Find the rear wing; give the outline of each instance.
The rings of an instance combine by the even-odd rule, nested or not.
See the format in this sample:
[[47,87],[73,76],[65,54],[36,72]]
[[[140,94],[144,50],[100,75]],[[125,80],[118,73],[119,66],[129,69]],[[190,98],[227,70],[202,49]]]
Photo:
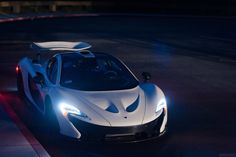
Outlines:
[[48,42],[34,42],[30,45],[33,50],[36,51],[37,55],[37,62],[40,62],[41,60],[41,54],[44,53],[51,51],[72,51],[76,52],[84,50],[91,48],[91,45],[85,42],[74,42],[56,41],[52,41]]
[[34,42],[31,44],[31,48],[37,52],[38,53],[50,51],[79,51],[91,48],[91,45],[85,42],[73,42],[57,41],[52,41],[50,42]]

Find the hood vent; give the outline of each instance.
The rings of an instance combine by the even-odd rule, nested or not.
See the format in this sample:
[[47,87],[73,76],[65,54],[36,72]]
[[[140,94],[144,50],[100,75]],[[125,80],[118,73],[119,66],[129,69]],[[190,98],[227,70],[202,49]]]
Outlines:
[[118,113],[119,112],[117,108],[114,104],[111,104],[106,110],[106,111],[114,113]]
[[126,108],[127,113],[128,112],[132,112],[136,110],[138,106],[139,102],[139,97],[138,97],[133,104],[132,104]]

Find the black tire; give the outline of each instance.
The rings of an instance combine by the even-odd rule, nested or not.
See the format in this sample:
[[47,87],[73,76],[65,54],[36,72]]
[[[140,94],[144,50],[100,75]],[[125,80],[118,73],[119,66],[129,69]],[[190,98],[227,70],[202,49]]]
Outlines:
[[24,92],[23,79],[22,74],[20,71],[17,75],[17,88],[19,96],[22,98],[24,97]]
[[45,128],[47,133],[49,133],[51,135],[59,135],[59,131],[60,129],[58,121],[55,113],[52,107],[52,105],[51,101],[47,96],[45,103],[45,116],[46,128]]

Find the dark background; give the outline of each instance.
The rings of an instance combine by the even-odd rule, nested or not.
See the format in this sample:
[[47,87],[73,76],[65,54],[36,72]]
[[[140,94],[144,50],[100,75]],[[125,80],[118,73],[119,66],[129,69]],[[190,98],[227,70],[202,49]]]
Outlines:
[[[58,157],[80,156],[89,157],[130,156],[152,157],[156,156],[199,157],[236,157],[236,119],[235,115],[236,95],[236,22],[235,18],[236,12],[236,6],[233,0],[218,1],[210,0],[155,0],[122,0],[106,1],[94,0],[89,8],[75,6],[71,7],[59,7],[57,12],[94,13],[107,13],[73,17],[41,18],[31,18],[0,24],[0,92],[6,99],[6,104],[12,108],[50,155]],[[16,92],[16,80],[15,67],[21,58],[34,55],[28,46],[34,41],[53,41],[84,41],[93,45],[92,50],[112,54],[125,62],[138,78],[142,81],[141,72],[147,71],[152,74],[151,82],[157,84],[163,91],[167,97],[169,115],[168,122],[168,132],[164,138],[135,144],[89,144],[67,141],[60,137],[53,139],[44,130],[40,117],[33,112],[33,107],[19,98]],[[45,7],[37,7],[33,6],[23,8],[21,13],[33,11],[40,13],[50,11]],[[32,14],[25,14],[31,17]]]
[[[176,16],[118,15],[102,15],[98,16],[69,17],[50,19],[35,19],[3,23],[0,26],[0,92],[7,99],[6,104],[14,110],[20,118],[51,156],[60,157],[127,157],[158,157],[232,157],[236,157],[236,120],[235,116],[236,106],[236,61],[235,57],[236,37],[235,29],[236,25],[235,18],[228,18],[181,16]],[[15,67],[22,57],[35,55],[28,46],[34,41],[53,41],[51,40],[78,41],[89,42],[92,46],[91,51],[108,53],[121,59],[142,82],[141,72],[146,71],[152,74],[151,82],[155,83],[162,89],[166,96],[168,104],[168,132],[164,138],[145,142],[126,144],[85,144],[77,142],[71,142],[60,138],[50,139],[51,135],[46,134],[41,120],[30,105],[20,99],[16,93],[16,80]]]
[[[236,0],[68,0],[78,2],[78,1],[85,2],[91,2],[92,4],[90,8],[74,6],[72,7],[67,6],[59,7],[58,9],[59,11],[74,12],[97,12],[102,13],[100,12],[111,13],[154,13],[163,14],[186,15],[192,15],[223,16],[236,16]],[[27,1],[31,3],[40,2],[54,2],[56,1],[49,1],[43,0],[39,1],[31,0],[18,0],[19,3]],[[44,11],[48,9],[42,7],[34,8],[36,7],[30,7],[31,11],[34,10],[40,11]],[[3,11],[10,11],[7,8]],[[14,1],[9,1],[12,2]]]
[[[224,0],[226,1],[220,0],[188,0],[125,0],[113,0],[114,5],[109,8],[105,8],[108,10],[106,11],[123,12],[129,12],[148,13],[152,13],[171,14],[180,14],[201,15],[236,15],[236,2],[233,0]],[[94,9],[97,9],[102,12],[104,8],[98,8],[100,7]],[[99,1],[94,2],[95,4],[100,2],[97,2]]]

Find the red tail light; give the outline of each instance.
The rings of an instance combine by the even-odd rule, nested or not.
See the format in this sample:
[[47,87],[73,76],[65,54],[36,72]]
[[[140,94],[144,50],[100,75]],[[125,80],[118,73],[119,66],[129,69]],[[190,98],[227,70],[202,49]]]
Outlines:
[[19,66],[16,66],[16,72],[18,73],[20,69]]

